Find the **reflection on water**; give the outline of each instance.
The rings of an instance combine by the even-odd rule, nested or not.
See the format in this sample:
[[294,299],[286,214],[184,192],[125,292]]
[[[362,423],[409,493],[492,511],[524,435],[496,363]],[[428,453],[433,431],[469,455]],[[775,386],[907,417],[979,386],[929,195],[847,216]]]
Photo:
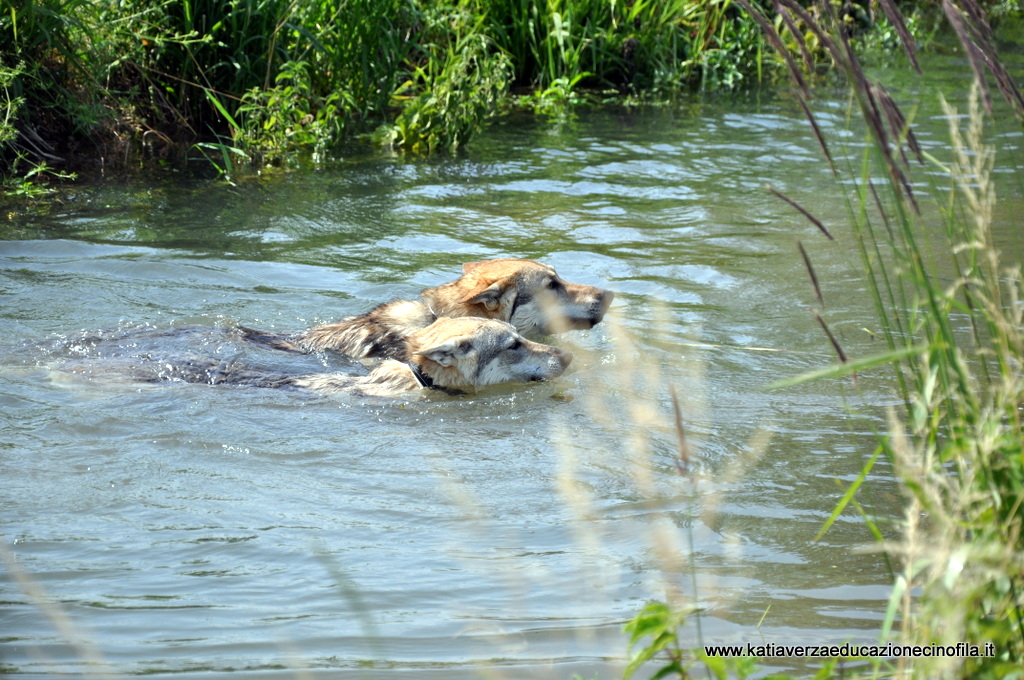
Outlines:
[[[818,643],[876,639],[887,596],[887,573],[881,556],[856,549],[871,539],[858,517],[843,515],[821,542],[812,540],[875,444],[871,423],[894,398],[884,374],[765,393],[767,382],[829,364],[832,353],[806,308],[815,302],[794,242],[802,240],[813,257],[835,330],[851,355],[873,350],[871,311],[848,242],[840,196],[797,107],[766,93],[760,101],[711,102],[684,112],[612,109],[587,113],[563,127],[510,117],[458,159],[352,158],[320,171],[220,185],[180,182],[82,187],[45,217],[14,215],[0,241],[3,364],[0,397],[1,522],[6,546],[0,667],[15,672],[81,672],[90,653],[118,672],[253,672],[292,678],[307,672],[373,679],[399,669],[443,678],[613,677],[623,664],[626,642],[620,626],[648,600],[676,592],[699,603],[702,642]],[[364,370],[346,359],[261,354],[223,339],[235,323],[283,332],[338,318],[452,279],[465,261],[508,255],[532,257],[555,265],[564,278],[615,290],[614,318],[592,330],[552,338],[577,356],[558,381],[420,402],[326,398],[281,391],[80,379],[54,368],[75,351],[103,366],[87,342],[90,332],[152,327],[144,347],[121,347],[122,357],[166,351],[161,331],[201,326],[186,350],[260,361],[273,370]],[[695,458],[695,482],[679,477],[668,387],[677,389]],[[860,502],[880,518],[899,516],[899,501],[879,464]],[[857,159],[859,136],[842,133],[842,93],[822,105],[821,124]],[[836,245],[763,189],[767,182],[796,197],[838,236]],[[945,153],[941,120],[917,135],[938,157]],[[1006,154],[1019,149],[1019,131],[996,132]],[[685,627],[686,644],[698,645],[697,626]]]

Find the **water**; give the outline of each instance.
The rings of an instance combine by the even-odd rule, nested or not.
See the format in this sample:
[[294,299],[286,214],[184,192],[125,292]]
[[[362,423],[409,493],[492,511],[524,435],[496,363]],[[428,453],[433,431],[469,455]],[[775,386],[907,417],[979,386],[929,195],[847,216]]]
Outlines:
[[[562,124],[511,116],[457,158],[421,160],[358,155],[318,171],[266,176],[232,186],[180,179],[82,185],[42,212],[12,212],[0,229],[0,346],[6,359],[0,372],[0,529],[4,574],[0,583],[0,668],[13,674],[93,673],[281,677],[571,678],[614,677],[626,663],[624,624],[649,600],[675,593],[702,608],[683,630],[686,644],[814,644],[876,640],[888,596],[889,575],[860,518],[846,512],[820,542],[812,540],[874,448],[874,428],[895,396],[885,373],[767,392],[764,384],[832,363],[832,351],[808,309],[816,303],[795,243],[805,243],[822,283],[831,327],[854,357],[880,348],[863,329],[876,326],[835,185],[800,112],[782,91],[662,110],[607,108]],[[418,401],[322,397],[273,390],[131,383],[114,373],[89,380],[52,370],[85,333],[141,329],[144,347],[163,352],[165,341],[286,370],[362,370],[347,360],[273,354],[232,343],[220,330],[238,324],[289,331],[352,314],[456,277],[463,262],[512,254],[552,263],[565,279],[614,289],[613,318],[592,330],[553,338],[577,356],[569,371],[555,382]],[[922,88],[921,143],[940,159],[949,155],[932,88],[959,91],[958,63],[934,83],[896,82],[897,95]],[[879,463],[859,500],[884,526],[901,515],[899,495]],[[816,104],[836,156],[858,158],[860,135],[844,132],[844,93]],[[1000,243],[1018,262],[1021,248],[1013,218],[1022,194],[1010,175],[996,216]],[[694,459],[695,483],[679,477],[669,387],[678,390]],[[1021,131],[1003,119],[993,133],[1006,169],[1019,170]],[[770,182],[826,221],[836,244],[763,188]],[[154,330],[207,327],[185,340],[153,337]]]

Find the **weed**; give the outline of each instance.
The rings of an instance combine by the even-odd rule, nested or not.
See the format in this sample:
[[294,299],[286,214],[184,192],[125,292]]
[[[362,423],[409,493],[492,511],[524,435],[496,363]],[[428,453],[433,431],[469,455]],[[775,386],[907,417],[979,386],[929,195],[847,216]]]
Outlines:
[[[822,529],[822,534],[855,499],[880,455],[890,459],[907,501],[899,538],[888,542],[870,518],[865,518],[881,549],[898,566],[880,638],[918,646],[992,643],[997,651],[994,656],[900,658],[873,666],[874,677],[945,678],[1015,678],[1024,666],[1024,424],[1022,417],[1024,348],[1024,289],[1020,265],[1005,266],[993,244],[990,227],[995,197],[992,179],[995,151],[984,143],[984,111],[993,109],[985,78],[989,73],[1012,108],[1024,117],[1021,95],[996,54],[984,12],[973,0],[943,2],[945,14],[967,50],[975,76],[965,130],[957,111],[945,103],[953,157],[947,164],[927,156],[927,162],[949,175],[949,186],[934,193],[947,236],[943,247],[924,243],[936,232],[923,216],[917,187],[909,180],[912,161],[926,162],[908,119],[881,85],[867,80],[849,40],[851,17],[839,15],[829,3],[818,3],[816,16],[792,0],[776,0],[777,17],[770,22],[751,1],[737,0],[754,18],[774,48],[781,52],[799,89],[809,91],[797,61],[813,67],[817,55],[826,54],[847,78],[866,125],[869,142],[861,167],[836,168],[808,106],[803,106],[835,174],[846,174],[853,189],[847,205],[854,236],[887,351],[857,360],[847,357],[818,311],[814,312],[842,362],[836,367],[780,383],[777,387],[826,376],[850,375],[871,367],[892,365],[905,408],[889,413],[889,430]],[[675,638],[683,614],[660,604],[649,606],[627,626],[631,646],[644,636],[652,640],[633,659],[638,665],[661,655],[669,660],[653,677],[689,677],[690,669]],[[897,38],[905,42],[909,34],[893,3],[882,2]],[[823,300],[821,287],[803,245],[799,246],[819,301]],[[953,284],[942,284],[936,271],[954,271]],[[810,219],[821,224],[793,199],[775,192]],[[903,43],[912,65],[917,66],[913,46]]]
[[403,85],[402,91],[416,94],[408,99],[393,126],[385,126],[377,132],[377,139],[383,144],[402,148],[417,153],[428,153],[440,150],[454,151],[480,130],[485,120],[495,112],[508,89],[511,71],[511,66],[506,54],[495,49],[493,43],[481,30],[481,22],[464,12],[442,13],[433,16],[431,30],[438,38],[424,66],[418,67],[413,77]]
[[[943,3],[946,16],[966,46],[975,75],[966,132],[961,130],[957,111],[946,105],[953,158],[947,165],[928,159],[949,176],[949,187],[935,194],[945,225],[946,243],[936,251],[925,243],[927,226],[916,190],[909,180],[910,157],[925,161],[907,119],[880,85],[867,80],[834,14],[807,23],[849,80],[864,118],[871,142],[861,168],[847,169],[856,186],[848,206],[856,242],[888,352],[860,363],[892,363],[906,410],[890,414],[888,432],[871,462],[884,453],[892,462],[908,502],[900,540],[879,543],[899,564],[882,638],[894,630],[903,644],[996,643],[996,657],[899,659],[885,672],[904,677],[1001,677],[1024,664],[1022,525],[1024,521],[1024,433],[1019,406],[1024,402],[1022,312],[1021,268],[1004,266],[991,239],[993,149],[984,145],[982,104],[991,108],[984,73],[990,71],[1004,96],[1019,113],[1021,96],[994,52],[981,7],[969,0]],[[853,498],[870,468],[870,462],[834,512],[833,519]],[[935,271],[955,271],[953,285],[942,285]],[[877,187],[871,176],[886,178]]]
[[[0,66],[21,69],[10,87],[28,105],[18,109],[17,124],[29,158],[52,165],[68,161],[57,149],[83,146],[86,139],[103,155],[126,159],[159,146],[161,158],[198,143],[217,146],[226,138],[254,164],[283,161],[293,151],[311,152],[318,160],[345,138],[383,125],[375,139],[420,154],[461,147],[508,103],[508,91],[531,91],[522,101],[541,114],[565,117],[574,105],[589,100],[580,91],[615,90],[632,98],[670,100],[691,88],[706,91],[735,88],[762,77],[774,61],[752,19],[731,0],[634,0],[626,3],[597,0],[356,0],[345,2],[277,0],[127,0],[117,3],[95,3],[84,0],[21,0],[0,14]],[[11,173],[11,140],[0,144]],[[107,143],[117,145],[118,154],[110,154]]]

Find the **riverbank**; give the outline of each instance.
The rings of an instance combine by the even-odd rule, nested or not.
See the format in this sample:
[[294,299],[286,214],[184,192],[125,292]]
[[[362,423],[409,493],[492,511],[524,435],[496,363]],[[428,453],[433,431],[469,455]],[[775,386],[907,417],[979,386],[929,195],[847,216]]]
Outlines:
[[[0,170],[9,191],[30,191],[35,182],[86,166],[116,169],[147,164],[181,164],[185,158],[205,157],[218,171],[229,175],[250,167],[285,164],[296,152],[322,158],[353,138],[418,154],[457,149],[469,142],[494,115],[515,105],[543,115],[561,115],[583,100],[669,101],[689,93],[736,89],[781,73],[782,61],[771,49],[753,17],[732,0],[612,3],[585,0],[514,2],[510,0],[356,0],[339,7],[330,2],[293,3],[286,0],[138,0],[114,5],[77,0],[34,0],[18,3],[0,17],[0,86]],[[895,44],[897,37],[887,19],[865,2],[844,4],[840,18],[851,34],[877,45]],[[798,16],[780,28],[782,39],[807,51],[807,70],[828,69],[829,54],[804,36]],[[910,30],[923,35],[931,24],[914,14]]]

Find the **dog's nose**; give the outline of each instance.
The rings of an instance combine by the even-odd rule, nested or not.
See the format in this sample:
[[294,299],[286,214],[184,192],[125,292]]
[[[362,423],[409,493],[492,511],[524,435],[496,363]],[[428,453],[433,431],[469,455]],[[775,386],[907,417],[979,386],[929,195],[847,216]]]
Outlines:
[[574,356],[571,352],[564,350],[559,349],[557,356],[562,367],[564,369],[573,361]]

